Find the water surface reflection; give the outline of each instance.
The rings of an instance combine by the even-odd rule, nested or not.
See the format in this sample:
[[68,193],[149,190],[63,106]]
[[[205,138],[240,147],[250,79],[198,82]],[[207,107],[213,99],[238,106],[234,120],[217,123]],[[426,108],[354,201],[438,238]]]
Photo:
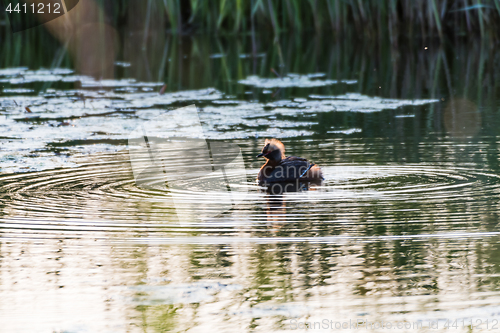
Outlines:
[[[127,44],[119,60],[132,65],[115,67],[116,75],[99,80],[60,67],[71,67],[69,56],[60,56],[59,66],[48,70],[55,55],[46,47],[36,59],[0,60],[3,91],[0,101],[0,158],[2,170],[0,180],[0,326],[7,331],[129,332],[198,331],[290,331],[290,321],[352,320],[426,322],[439,319],[498,320],[500,274],[498,216],[500,193],[500,168],[498,162],[499,55],[482,43],[455,42],[441,46],[432,43],[391,49],[382,43],[325,42],[327,37],[281,36],[276,43],[262,35],[253,46],[250,38],[161,37],[161,33],[146,40],[147,52]],[[200,115],[208,138],[240,145],[248,175],[248,199],[231,210],[207,219],[178,222],[167,191],[136,187],[125,146],[128,133],[141,121],[147,122],[163,112],[194,103],[200,107]],[[282,138],[290,154],[307,157],[322,167],[326,182],[312,191],[274,195],[259,190],[255,180],[261,161],[254,159],[267,135]],[[279,73],[300,82],[296,87],[276,87],[271,67]],[[186,189],[185,198],[209,202],[193,190]],[[6,51],[15,53],[20,42],[14,35]],[[162,95],[156,93],[166,81],[169,91]],[[461,325],[456,331],[471,331]],[[300,86],[306,77],[308,87]]]

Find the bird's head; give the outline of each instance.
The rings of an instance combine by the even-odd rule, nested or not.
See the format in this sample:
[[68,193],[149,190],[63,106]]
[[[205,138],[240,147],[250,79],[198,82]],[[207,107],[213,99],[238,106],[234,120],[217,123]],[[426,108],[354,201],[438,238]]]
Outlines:
[[266,139],[265,142],[264,147],[261,152],[257,157],[263,157],[269,160],[281,161],[281,160],[285,158],[285,148],[282,142],[276,139]]

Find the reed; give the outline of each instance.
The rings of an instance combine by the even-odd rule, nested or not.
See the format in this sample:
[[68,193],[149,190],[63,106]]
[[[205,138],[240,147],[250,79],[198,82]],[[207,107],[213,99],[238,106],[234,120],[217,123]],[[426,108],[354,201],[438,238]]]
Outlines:
[[[282,31],[325,30],[333,31],[338,37],[354,29],[359,36],[380,37],[388,36],[394,41],[401,36],[413,37],[464,36],[476,35],[497,38],[500,34],[500,0],[469,0],[459,1],[437,0],[397,0],[383,1],[361,0],[232,0],[206,1],[196,0],[148,0],[140,3],[145,9],[132,14],[139,15],[142,22],[147,22],[151,14],[163,16],[165,27],[173,33],[183,33],[196,31],[234,33],[246,33],[255,30],[269,30],[276,35]],[[128,11],[131,1],[93,0],[104,8],[109,21],[118,26],[126,24],[132,13]]]
[[[270,30],[275,34],[285,31],[318,30],[330,30],[340,35],[346,31],[354,29],[360,36],[379,36],[390,35],[392,40],[401,35],[412,37],[422,37],[452,35],[468,35],[472,34],[497,37],[500,33],[500,0],[449,1],[445,0],[401,0],[381,1],[359,0],[327,0],[323,1],[313,0],[302,1],[294,0],[240,0],[232,1],[224,0],[207,2],[198,0],[181,1],[177,0],[161,0],[167,20],[167,28],[174,32],[195,29],[205,31],[228,32],[250,32],[253,18],[256,30]],[[117,20],[116,13],[109,13]],[[159,2],[160,0],[148,0],[147,2]]]

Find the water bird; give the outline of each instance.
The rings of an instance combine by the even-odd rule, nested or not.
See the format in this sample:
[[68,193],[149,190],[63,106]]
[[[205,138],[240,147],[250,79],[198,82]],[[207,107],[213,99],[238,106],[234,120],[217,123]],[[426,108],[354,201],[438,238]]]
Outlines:
[[257,178],[259,185],[282,183],[300,183],[305,182],[320,183],[323,179],[322,172],[320,167],[304,158],[293,156],[285,157],[285,147],[283,143],[276,139],[266,139],[262,151],[257,157],[263,157],[266,159],[266,163],[261,167]]

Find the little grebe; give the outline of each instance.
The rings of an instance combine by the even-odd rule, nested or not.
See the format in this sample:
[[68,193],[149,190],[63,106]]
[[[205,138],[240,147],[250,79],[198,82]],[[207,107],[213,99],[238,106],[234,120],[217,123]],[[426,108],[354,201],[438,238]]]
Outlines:
[[263,148],[261,153],[256,157],[264,157],[267,161],[261,168],[258,175],[258,180],[259,184],[283,182],[321,182],[323,179],[322,173],[320,167],[310,162],[306,159],[294,156],[285,157],[285,148],[282,142],[276,139],[266,139],[264,148]]

